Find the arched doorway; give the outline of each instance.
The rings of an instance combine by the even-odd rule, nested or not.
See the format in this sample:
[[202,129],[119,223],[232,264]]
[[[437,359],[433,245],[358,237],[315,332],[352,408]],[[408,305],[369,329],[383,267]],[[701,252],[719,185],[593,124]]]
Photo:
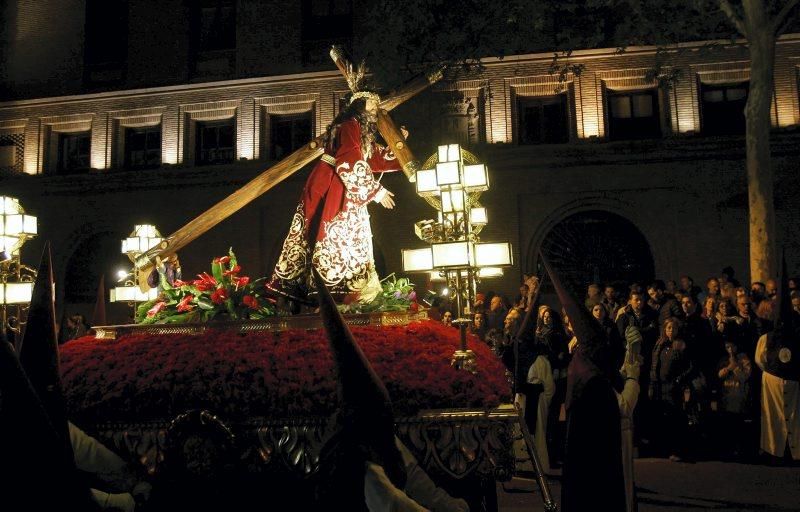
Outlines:
[[[589,283],[614,284],[618,291],[624,291],[631,282],[649,283],[654,277],[654,265],[651,250],[645,238],[635,225],[620,215],[601,210],[591,210],[573,214],[558,222],[545,236],[540,246],[540,250],[560,273],[562,280],[581,298]],[[541,259],[537,253],[535,258],[537,275],[544,275]],[[552,287],[546,283],[545,290]]]

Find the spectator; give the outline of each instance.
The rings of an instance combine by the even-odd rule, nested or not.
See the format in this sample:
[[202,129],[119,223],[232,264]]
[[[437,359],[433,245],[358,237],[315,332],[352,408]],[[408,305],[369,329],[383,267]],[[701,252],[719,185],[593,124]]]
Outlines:
[[487,330],[495,329],[502,330],[504,326],[505,319],[509,310],[504,305],[502,299],[499,295],[495,295],[491,298],[489,310],[486,315]]
[[547,355],[546,346],[535,344],[535,359],[528,369],[524,388],[526,393],[516,393],[515,402],[522,411],[530,434],[533,438],[535,446],[544,473],[551,473],[546,430],[549,423],[548,418],[551,401],[555,392],[555,385],[551,368]]
[[446,326],[452,326],[453,316],[452,312],[448,310],[446,310],[442,313],[441,322],[442,324]]
[[665,292],[669,295],[675,296],[678,291],[679,291],[677,283],[673,280],[667,280],[665,284]]
[[666,320],[671,317],[682,318],[683,312],[674,297],[674,296],[666,293],[664,282],[660,280],[656,280],[648,287],[647,291],[650,298],[649,305],[657,312],[659,325],[662,326]]
[[549,408],[547,430],[547,443],[549,447],[548,452],[551,457],[551,467],[559,467],[563,456],[563,434],[560,422],[561,409],[566,397],[567,377],[567,369],[569,362],[569,355],[567,335],[559,315],[548,306],[544,305],[539,308],[535,336],[537,345],[545,347],[555,385],[554,393],[549,402]]
[[475,335],[482,341],[486,341],[486,334],[487,330],[485,322],[485,314],[481,311],[476,311],[473,316],[473,321],[470,327],[470,333]]
[[722,299],[718,304],[716,316],[716,324],[714,327],[714,332],[718,340],[718,345],[723,347],[726,342],[731,341],[735,342],[738,334],[737,329],[739,318],[735,313],[732,303],[726,299]]
[[703,316],[691,294],[682,298],[681,305],[685,315],[684,328],[684,339],[698,364],[698,368],[702,375],[708,378],[712,377],[716,371],[716,364],[721,354],[714,340],[710,323]]
[[473,307],[473,310],[477,312],[481,312],[485,311],[486,307],[485,300],[485,294],[481,293],[476,293],[475,300]]
[[747,296],[745,295],[737,298],[737,311],[739,319],[737,322],[737,330],[738,346],[740,350],[753,357],[757,340],[763,334],[764,328],[761,322],[756,316],[752,309],[752,304]]
[[749,438],[747,426],[753,422],[750,414],[752,403],[750,378],[752,374],[752,367],[751,360],[747,354],[739,351],[735,342],[730,341],[725,344],[726,355],[719,361],[717,374],[720,384],[720,392],[719,408],[721,429],[719,433],[723,436],[725,446],[730,449],[730,455],[737,457],[742,454]]
[[754,304],[757,306],[766,298],[766,287],[764,283],[760,282],[753,282],[751,285],[751,298]]
[[600,285],[593,283],[588,286],[587,291],[587,295],[585,301],[585,305],[586,309],[590,311],[594,305],[602,303],[603,297],[600,290]]
[[706,293],[706,297],[719,297],[721,290],[721,284],[717,278],[712,277],[707,280],[706,287],[707,285]]
[[669,451],[669,460],[680,461],[685,457],[687,420],[683,410],[684,392],[688,387],[694,369],[686,349],[686,344],[680,336],[681,322],[675,318],[669,318],[665,322],[658,340],[652,354],[648,394],[655,417],[652,425],[657,434],[655,438]]
[[527,306],[528,298],[528,285],[524,284],[520,286],[520,294],[515,298],[514,307],[518,309],[525,310]]
[[616,319],[617,313],[621,306],[618,301],[616,291],[613,285],[606,285],[603,298],[602,303],[605,308],[609,319]]
[[601,304],[596,304],[591,311],[592,315],[600,325],[605,334],[609,344],[612,360],[615,367],[619,367],[623,362],[625,347],[623,339],[618,333],[616,325],[608,318],[605,307]]
[[727,299],[733,302],[736,300],[736,288],[733,284],[725,282],[721,286],[720,296],[725,299]]
[[[645,369],[649,377],[650,362],[650,358],[658,333],[658,325],[656,313],[644,303],[644,297],[642,293],[633,291],[630,296],[628,305],[623,309],[623,313],[617,322],[617,328],[620,337],[624,339],[626,330],[629,325],[637,328],[641,334],[643,338],[641,353],[645,359]],[[642,375],[644,381],[648,378],[644,375]]]
[[778,293],[778,285],[776,279],[768,279],[765,284],[766,296],[768,298],[775,298]]
[[699,286],[695,285],[693,280],[689,275],[684,275],[680,277],[680,290],[683,292],[683,296],[690,295],[696,302],[702,291]]

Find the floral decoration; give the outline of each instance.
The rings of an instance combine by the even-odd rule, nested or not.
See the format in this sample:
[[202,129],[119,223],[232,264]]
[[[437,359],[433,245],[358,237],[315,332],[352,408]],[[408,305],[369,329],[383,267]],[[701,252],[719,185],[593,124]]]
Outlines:
[[382,290],[373,301],[367,304],[359,303],[357,294],[349,295],[344,298],[343,304],[339,305],[339,309],[344,313],[365,313],[389,311],[406,311],[417,312],[419,309],[413,284],[406,278],[397,278],[394,273],[381,280]]
[[[204,408],[233,420],[255,417],[282,418],[301,416],[326,416],[333,412],[337,405],[335,369],[324,330],[261,331],[244,334],[219,329],[200,334],[151,335],[132,334],[110,341],[86,337],[68,342],[61,347],[61,367],[67,407],[74,420],[90,422],[169,419],[189,409]],[[430,320],[402,326],[380,327],[351,327],[352,332],[392,397],[396,416],[412,415],[422,409],[473,407],[490,409],[509,399],[510,392],[503,365],[484,343],[471,335],[468,346],[476,353],[480,372],[476,375],[451,368],[450,358],[459,344],[459,331]]]
[[211,264],[211,274],[204,272],[191,281],[176,280],[171,284],[163,274],[159,275],[160,294],[156,299],[141,304],[137,309],[136,322],[144,324],[168,323],[205,322],[216,319],[236,320],[247,319],[260,319],[275,315],[276,311],[273,305],[264,294],[263,279],[252,280],[247,276],[240,275],[242,268],[238,263],[234,253],[231,248],[227,256],[215,258]]

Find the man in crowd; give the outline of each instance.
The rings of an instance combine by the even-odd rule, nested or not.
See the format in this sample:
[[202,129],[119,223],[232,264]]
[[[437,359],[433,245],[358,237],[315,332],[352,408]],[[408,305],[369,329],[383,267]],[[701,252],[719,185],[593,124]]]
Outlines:
[[672,295],[666,293],[664,281],[656,280],[649,286],[647,290],[650,300],[648,303],[656,312],[658,316],[658,322],[659,326],[663,326],[665,321],[671,317],[682,319],[683,313],[680,306]]

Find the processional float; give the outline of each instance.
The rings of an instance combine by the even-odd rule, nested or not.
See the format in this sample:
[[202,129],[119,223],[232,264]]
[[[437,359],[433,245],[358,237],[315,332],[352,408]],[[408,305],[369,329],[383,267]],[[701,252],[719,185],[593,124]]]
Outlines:
[[[254,178],[249,182],[196,217],[185,225],[163,239],[159,244],[135,257],[134,263],[139,279],[139,286],[144,291],[148,290],[147,278],[158,261],[167,259],[218,224],[282,182],[307,165],[322,156],[324,152],[324,135],[320,135]],[[552,512],[557,510],[557,506],[553,500],[531,437],[519,410],[506,409],[488,413],[475,411],[467,412],[443,412],[439,414],[424,414],[411,423],[420,423],[416,426],[399,424],[400,432],[416,431],[418,436],[434,424],[449,425],[450,430],[457,427],[456,423],[473,422],[475,428],[482,428],[478,424],[496,422],[511,426],[516,424],[520,431],[535,472],[546,510]],[[377,124],[378,131],[401,165],[401,170],[410,182],[415,182],[420,166],[410,147],[390,116],[389,112],[442,79],[444,68],[440,67],[429,73],[417,76],[382,99],[379,106]],[[330,50],[331,58],[346,78],[351,65],[341,49],[335,47]],[[442,205],[436,196],[420,196],[437,211]],[[509,468],[494,467],[496,477],[510,478]],[[123,441],[115,433],[108,441],[113,445]],[[492,442],[488,442],[484,448],[490,451]],[[477,198],[471,198],[477,207]]]

